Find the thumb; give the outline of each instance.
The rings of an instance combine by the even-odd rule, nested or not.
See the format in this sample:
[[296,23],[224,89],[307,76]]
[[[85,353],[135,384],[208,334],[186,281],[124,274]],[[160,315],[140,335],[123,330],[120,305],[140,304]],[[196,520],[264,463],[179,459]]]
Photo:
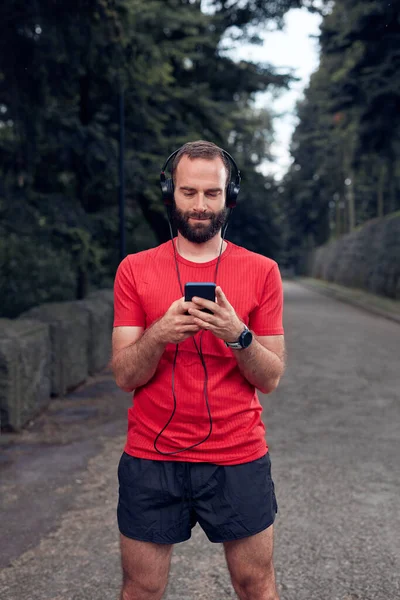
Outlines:
[[227,304],[228,304],[228,302],[225,295],[222,290],[221,287],[217,286],[216,289],[216,296],[218,304],[222,305]]

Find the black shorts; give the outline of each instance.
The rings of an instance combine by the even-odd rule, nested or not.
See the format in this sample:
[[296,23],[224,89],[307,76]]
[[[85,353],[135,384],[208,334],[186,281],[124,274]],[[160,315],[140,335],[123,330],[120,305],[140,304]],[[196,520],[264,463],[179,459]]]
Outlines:
[[273,523],[278,509],[271,474],[271,461],[268,453],[254,461],[237,465],[223,466],[207,463],[149,460],[132,457],[124,452],[120,460],[118,471],[119,484],[118,525],[121,533],[129,538],[161,544],[172,544],[184,541],[191,537],[191,530],[198,522],[211,542],[224,542],[253,535],[267,528]]

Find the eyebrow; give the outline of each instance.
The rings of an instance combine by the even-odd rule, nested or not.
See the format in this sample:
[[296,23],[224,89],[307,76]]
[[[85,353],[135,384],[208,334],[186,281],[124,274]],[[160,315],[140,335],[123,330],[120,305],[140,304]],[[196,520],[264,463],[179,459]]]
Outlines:
[[[183,191],[197,191],[196,189],[189,186],[180,186],[179,189]],[[216,188],[211,188],[204,190],[207,192],[220,192],[224,191],[220,188],[218,187]]]

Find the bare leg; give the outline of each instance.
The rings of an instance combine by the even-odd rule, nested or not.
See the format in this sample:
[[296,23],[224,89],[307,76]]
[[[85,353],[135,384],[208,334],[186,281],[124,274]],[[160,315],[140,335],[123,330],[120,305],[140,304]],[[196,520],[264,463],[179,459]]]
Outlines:
[[155,544],[131,539],[121,534],[120,538],[122,567],[123,573],[123,584],[121,592],[120,600],[161,600],[167,584],[173,545]]
[[240,600],[279,600],[275,582],[275,576],[272,557],[273,557],[273,528],[272,524],[269,528],[255,535],[241,539],[224,543],[224,547],[229,571],[231,576],[232,584]]

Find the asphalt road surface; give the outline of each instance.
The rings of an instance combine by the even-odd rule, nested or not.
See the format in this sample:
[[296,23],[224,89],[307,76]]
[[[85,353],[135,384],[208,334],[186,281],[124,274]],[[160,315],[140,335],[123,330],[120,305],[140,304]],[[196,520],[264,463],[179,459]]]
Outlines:
[[[285,331],[288,353],[288,368],[277,391],[262,399],[279,509],[275,527],[275,563],[281,600],[397,600],[400,594],[400,325],[305,289],[294,282],[285,282]],[[126,412],[131,398],[117,389],[107,373],[62,400],[54,400],[49,409],[18,438],[2,436],[0,468],[2,505],[0,523],[0,599],[7,600],[117,600],[121,579],[116,519],[117,487],[116,469],[125,438]],[[197,525],[190,541],[176,546],[165,600],[222,600],[234,598],[221,546],[210,543]]]

